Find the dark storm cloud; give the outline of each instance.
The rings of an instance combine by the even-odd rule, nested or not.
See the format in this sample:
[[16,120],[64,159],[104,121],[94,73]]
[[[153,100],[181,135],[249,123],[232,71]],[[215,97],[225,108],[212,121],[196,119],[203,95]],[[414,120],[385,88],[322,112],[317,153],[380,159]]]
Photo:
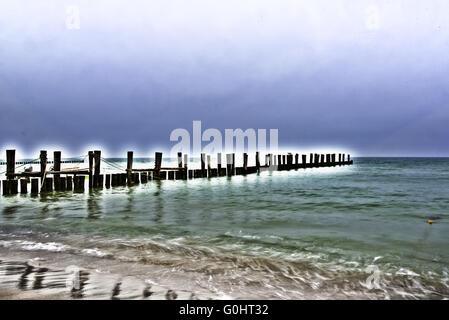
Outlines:
[[[292,1],[197,1],[192,2],[170,1],[138,2],[132,5],[124,1],[71,2],[39,1],[40,5],[22,1],[1,4],[0,37],[0,145],[17,144],[29,150],[50,145],[64,145],[75,153],[90,143],[102,145],[114,154],[132,146],[143,153],[157,146],[170,147],[169,134],[175,127],[191,130],[192,120],[202,120],[204,128],[279,128],[279,146],[308,147],[325,145],[348,148],[360,155],[449,155],[449,106],[448,7],[446,1],[398,1],[393,4],[386,1],[320,1],[315,3]],[[80,10],[80,30],[69,30],[66,26],[66,7],[74,3]]]

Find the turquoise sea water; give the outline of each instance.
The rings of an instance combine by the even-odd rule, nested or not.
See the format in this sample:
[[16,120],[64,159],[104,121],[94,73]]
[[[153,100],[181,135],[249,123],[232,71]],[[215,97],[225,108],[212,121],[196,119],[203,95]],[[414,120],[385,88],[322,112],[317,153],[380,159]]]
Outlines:
[[263,297],[276,298],[449,298],[449,158],[357,158],[352,166],[272,172],[242,176],[182,181],[155,181],[132,187],[120,187],[77,194],[71,192],[55,193],[35,197],[18,195],[0,198],[0,246],[7,250],[34,252],[65,252],[74,254],[81,263],[84,257],[93,255],[117,264],[131,261],[141,265],[162,265],[172,272],[188,275],[202,287],[213,277],[214,287],[228,297],[237,298]]

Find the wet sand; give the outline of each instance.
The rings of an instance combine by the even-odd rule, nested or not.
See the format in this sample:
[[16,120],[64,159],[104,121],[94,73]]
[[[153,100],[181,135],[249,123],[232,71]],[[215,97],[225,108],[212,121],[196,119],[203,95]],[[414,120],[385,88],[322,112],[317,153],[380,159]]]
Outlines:
[[[118,299],[179,300],[214,299],[224,298],[212,292],[199,287],[192,291],[192,283],[182,281],[176,274],[169,280],[159,283],[159,279],[151,279],[151,269],[161,268],[157,266],[129,264],[106,259],[79,257],[67,254],[59,253],[13,252],[0,247],[0,300],[25,300],[30,299],[35,300],[88,299]],[[126,275],[119,271],[127,271]]]

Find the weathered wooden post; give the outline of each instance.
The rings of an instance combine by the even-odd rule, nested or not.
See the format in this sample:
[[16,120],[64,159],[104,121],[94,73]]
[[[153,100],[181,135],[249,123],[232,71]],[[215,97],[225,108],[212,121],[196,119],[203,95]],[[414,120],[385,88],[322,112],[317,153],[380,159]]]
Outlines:
[[350,160],[350,155],[349,153],[347,157],[348,161],[347,159],[348,163],[350,163],[351,159]]
[[10,194],[10,190],[9,185],[10,180],[3,180],[2,183],[2,193],[5,197],[5,195],[9,195]]
[[260,164],[259,153],[257,150],[256,155],[256,160],[255,158],[256,162],[256,168],[257,172],[260,172]]
[[[53,166],[53,171],[59,172],[60,170],[61,172],[61,151],[54,151],[53,161],[54,159]],[[58,172],[57,174],[53,174],[54,179],[55,191],[61,191],[62,187],[61,186],[60,175]]]
[[[89,189],[92,189],[93,187],[93,171],[94,159],[94,155],[93,151],[89,151],[88,153],[89,163]],[[78,182],[80,181],[79,179]],[[81,190],[76,190],[79,191]]]
[[341,163],[341,153],[339,153],[338,161],[340,165]]
[[94,187],[96,188],[100,187],[101,189],[103,186],[103,182],[102,178],[100,174],[101,170],[100,165],[101,167],[101,151],[99,150],[95,150],[94,153]]
[[211,177],[211,156],[209,155],[207,155],[207,173],[208,177]]
[[315,154],[315,158],[314,163],[317,167],[319,164],[319,155],[317,154]]
[[127,154],[127,181],[128,185],[131,185],[133,181],[132,176],[133,158],[133,151],[128,151]]
[[47,151],[45,150],[41,150],[40,153],[40,175],[41,179],[43,179],[46,171],[47,159]]
[[162,152],[156,152],[155,155],[155,170],[153,173],[153,179],[156,180],[160,180],[160,172],[162,164]]
[[111,186],[111,174],[105,174],[105,188],[109,189]]
[[47,178],[44,178],[44,190],[47,192],[53,192],[53,178],[49,177],[45,177]]
[[232,171],[232,175],[235,175],[235,166],[236,168],[235,163],[236,163],[235,160],[235,153],[232,153],[232,169],[231,169]]
[[232,176],[232,154],[226,154],[227,171],[227,176]]
[[279,171],[282,165],[282,155],[278,155],[278,161],[277,162],[279,163],[277,163]]
[[73,185],[72,176],[67,176],[66,179],[66,190],[68,191],[72,191],[73,189]]
[[27,194],[28,190],[27,192],[27,180],[25,179],[20,179],[20,190],[21,194]]
[[8,180],[14,179],[15,169],[15,154],[16,150],[6,150],[7,165],[6,172],[6,176]]
[[206,176],[205,166],[206,158],[204,153],[201,153],[201,176],[204,177]]
[[309,159],[310,163],[311,165],[314,161],[313,160],[313,155],[314,154],[310,153],[310,161]]
[[332,154],[331,157],[331,161],[334,166],[335,166],[336,160],[336,154]]
[[186,153],[184,156],[184,168],[187,172],[188,168],[188,156]]
[[9,180],[9,184],[10,192],[11,195],[14,195],[18,193],[18,180],[14,179],[13,180]]
[[75,176],[75,191],[78,192],[84,192],[85,188],[85,176],[83,175],[79,176]]
[[222,167],[222,157],[221,153],[217,153],[217,165],[218,173],[220,176],[220,172]]
[[325,164],[325,155],[323,154],[321,154],[321,166],[324,166]]
[[178,162],[178,168],[181,169],[182,169],[183,165],[182,167],[182,152],[178,152],[177,154]]
[[295,155],[295,167],[298,168],[299,166],[299,155],[297,152]]
[[66,191],[66,189],[67,181],[66,183],[67,178],[65,177],[60,177],[59,179],[60,187],[59,185],[60,191]]
[[31,194],[33,195],[37,195],[39,192],[39,179],[37,178],[32,178],[31,181]]
[[169,171],[168,172],[168,180],[174,180],[175,176],[174,174],[175,172],[171,170]]
[[302,167],[304,167],[305,169],[306,165],[306,161],[307,155],[303,154],[302,157]]
[[326,162],[328,165],[331,161],[329,160],[331,159],[330,154],[326,154]]
[[343,152],[342,157],[342,161],[344,165],[345,159],[345,155]]
[[245,174],[247,172],[248,162],[248,155],[247,153],[243,153],[243,170]]

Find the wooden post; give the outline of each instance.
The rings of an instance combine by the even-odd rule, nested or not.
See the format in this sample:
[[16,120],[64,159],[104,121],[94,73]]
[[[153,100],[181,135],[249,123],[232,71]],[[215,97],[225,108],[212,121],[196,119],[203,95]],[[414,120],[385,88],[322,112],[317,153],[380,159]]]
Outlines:
[[247,153],[243,153],[243,169],[246,174],[247,169],[248,155]]
[[336,154],[332,154],[331,157],[331,161],[334,166],[336,162]]
[[343,152],[342,157],[342,161],[344,164],[345,160],[345,155]]
[[339,153],[338,162],[341,163],[341,153]]
[[85,176],[83,175],[81,176],[75,176],[75,191],[78,192],[84,192],[85,188]]
[[31,194],[33,195],[37,195],[39,191],[39,179],[37,178],[32,178],[31,181]]
[[324,166],[325,160],[325,155],[323,154],[321,154],[321,165]]
[[101,163],[101,151],[99,150],[95,150],[94,153],[94,187],[96,188],[100,187],[101,188],[103,187],[102,178],[100,177],[101,167],[100,169]]
[[42,190],[40,191],[51,192],[53,191],[53,178],[47,177],[45,179],[44,177],[44,182],[43,186],[44,186]]
[[146,172],[142,172],[140,176],[141,183],[143,184],[148,182],[148,176]]
[[27,180],[25,179],[20,179],[20,190],[21,194],[27,194]]
[[59,180],[59,190],[62,191],[66,191],[66,189],[67,181],[66,183],[67,178],[65,177],[60,177]]
[[299,167],[299,155],[297,152],[295,155],[295,166],[298,167]]
[[184,168],[187,172],[188,166],[188,156],[186,153],[184,156]]
[[309,159],[311,165],[313,162],[313,155],[314,154],[310,153],[310,161]]
[[347,159],[348,163],[349,162],[351,161],[350,156],[350,154],[348,154]]
[[10,194],[10,190],[9,185],[10,180],[3,180],[2,183],[3,190],[2,193],[4,196]]
[[175,176],[174,178],[174,171],[170,170],[169,172],[168,170],[168,180],[174,180]]
[[314,163],[317,167],[319,163],[319,155],[317,154],[315,154],[315,158]]
[[111,175],[109,174],[104,175],[106,176],[105,181],[105,187],[109,189],[111,186]]
[[118,178],[117,174],[112,174],[111,177],[111,186],[114,187],[118,186]]
[[231,171],[232,169],[232,175],[235,175],[235,167],[236,167],[235,165],[236,161],[235,160],[235,153],[232,153],[232,166]]
[[227,166],[227,174],[228,176],[232,176],[232,154],[226,154]]
[[207,174],[209,178],[211,175],[211,156],[209,155],[207,155]]
[[302,156],[302,165],[305,169],[306,163],[306,159],[307,157],[304,153]]
[[43,179],[46,171],[47,159],[47,151],[45,150],[41,150],[40,153],[40,173],[41,179]]
[[218,173],[219,175],[222,167],[222,155],[221,153],[217,153],[217,165]]
[[73,189],[73,185],[72,176],[67,176],[66,179],[66,190],[68,191],[72,191]]
[[257,150],[256,155],[256,168],[257,172],[260,172],[260,164],[259,153]]
[[178,168],[182,169],[183,165],[182,167],[182,152],[178,152],[177,154],[178,160]]
[[14,179],[15,169],[15,150],[6,150],[7,165],[6,172],[6,176],[8,180]]
[[[54,151],[54,160],[53,171],[61,171],[61,151]],[[60,178],[58,177],[61,175],[57,174],[52,175],[56,178],[56,177]]]
[[17,194],[18,192],[18,180],[14,179],[13,180],[9,180],[9,184],[10,194],[13,195]]
[[279,163],[277,163],[279,170],[281,168],[282,160],[282,155],[278,155],[278,161],[277,162]]
[[128,151],[127,154],[127,179],[128,185],[131,185],[133,182],[132,176],[133,158],[133,151]]
[[[94,155],[93,151],[89,151],[88,153],[89,161],[89,189],[92,189],[93,187],[93,169],[94,159]],[[80,181],[79,179],[78,182]],[[79,191],[81,190],[76,190]]]
[[[61,151],[54,151],[54,155],[53,157],[54,161],[53,166],[53,171],[61,171]],[[55,187],[55,191],[61,191],[62,187],[61,188],[60,174],[53,174]]]
[[160,178],[160,171],[162,164],[162,152],[155,152],[155,171],[153,171],[153,180],[159,180]]
[[200,156],[201,164],[201,174],[204,178],[206,176],[205,169],[205,163],[206,161],[204,152],[203,154],[202,152]]

